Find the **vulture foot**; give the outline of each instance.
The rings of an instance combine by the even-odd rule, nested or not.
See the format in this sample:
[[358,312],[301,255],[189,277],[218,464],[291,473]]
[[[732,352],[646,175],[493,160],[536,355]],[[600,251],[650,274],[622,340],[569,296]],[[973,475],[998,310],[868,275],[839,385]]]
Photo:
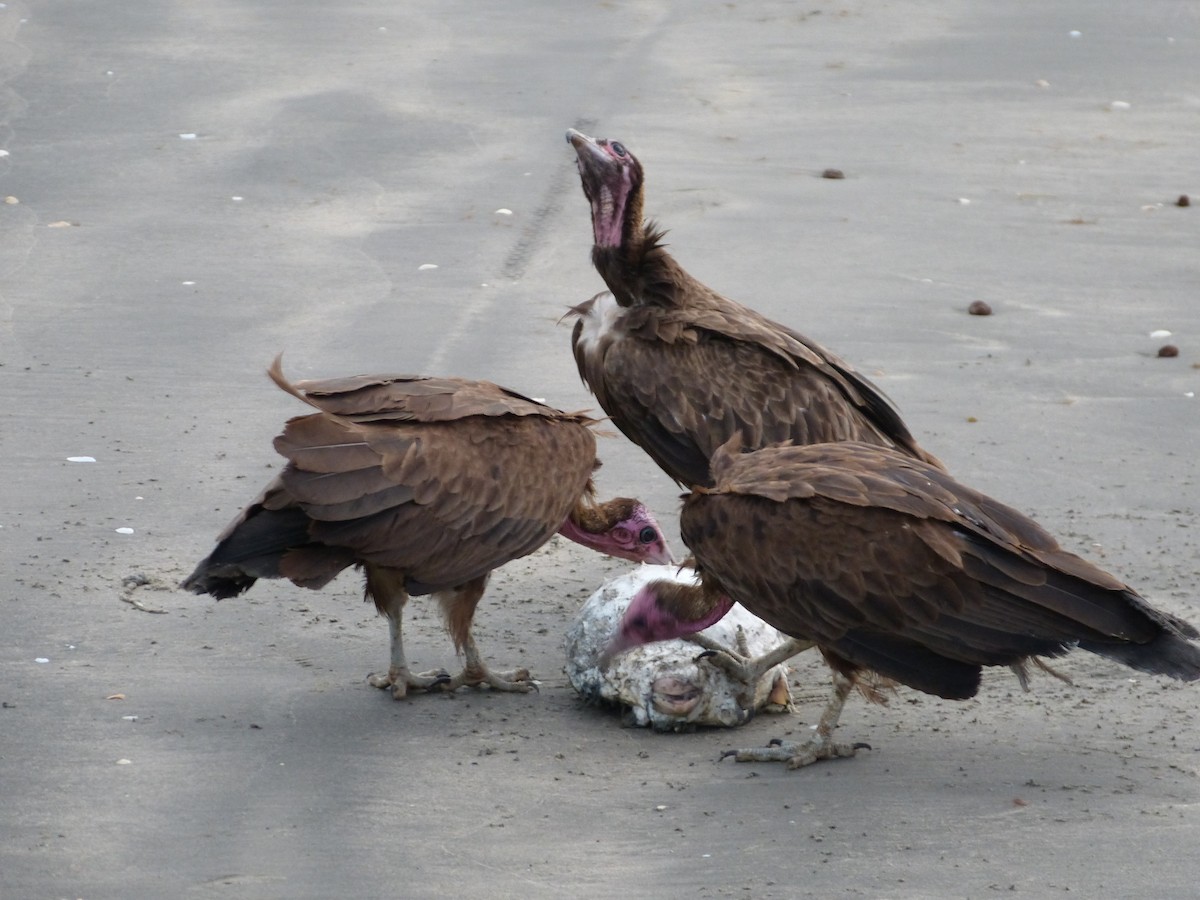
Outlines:
[[855,683],[854,679],[835,670],[833,674],[834,690],[811,737],[803,741],[772,740],[767,747],[724,751],[721,760],[733,755],[737,762],[784,762],[789,770],[800,768],[824,759],[848,758],[855,756],[858,749],[871,749],[869,744],[858,742],[851,744],[833,741],[832,737],[846,698]]
[[453,681],[445,669],[414,675],[405,668],[391,667],[386,675],[374,674],[368,675],[367,680],[371,686],[382,689],[391,689],[393,698],[397,700],[405,699],[410,689],[429,691]]
[[857,742],[852,744],[833,741],[821,735],[815,735],[808,740],[796,742],[774,739],[766,747],[729,750],[722,754],[721,759],[733,756],[737,762],[784,762],[789,770],[798,769],[824,759],[849,758],[855,756],[858,749],[871,749],[868,744]]
[[506,672],[493,672],[482,664],[472,666],[468,665],[457,675],[444,681],[439,687],[445,691],[453,691],[463,686],[480,687],[486,684],[494,690],[510,692],[526,692],[538,690],[536,684],[532,679],[531,674],[527,669],[521,668]]
[[[766,654],[753,658],[746,654],[743,637],[737,653],[716,643],[701,633],[689,636],[691,641],[705,650],[696,657],[697,661],[702,659],[724,671],[734,683],[746,686],[752,690],[763,674],[801,652],[812,647],[813,643],[792,639]],[[774,682],[767,704],[762,708],[766,711],[778,713],[792,711],[792,700],[786,679],[781,677]]]

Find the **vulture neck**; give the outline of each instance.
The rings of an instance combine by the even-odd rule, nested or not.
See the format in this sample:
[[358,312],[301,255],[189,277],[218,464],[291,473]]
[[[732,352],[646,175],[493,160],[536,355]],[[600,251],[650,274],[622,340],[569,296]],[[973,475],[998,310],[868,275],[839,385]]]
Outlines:
[[649,305],[667,308],[680,306],[693,280],[668,252],[662,242],[665,233],[651,223],[641,224],[639,204],[637,222],[627,221],[618,244],[595,243],[592,255],[593,264],[620,305],[626,307]]

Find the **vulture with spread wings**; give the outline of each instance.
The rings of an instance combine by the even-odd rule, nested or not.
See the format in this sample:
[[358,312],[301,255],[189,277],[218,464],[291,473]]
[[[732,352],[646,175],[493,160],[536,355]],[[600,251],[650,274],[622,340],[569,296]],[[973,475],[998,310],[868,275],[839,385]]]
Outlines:
[[[259,578],[285,578],[300,586],[319,590],[349,566],[365,572],[365,594],[390,621],[391,657],[387,674],[372,676],[369,682],[402,698],[412,688],[453,690],[460,686],[486,684],[500,690],[530,690],[529,672],[492,673],[482,662],[470,627],[492,569],[534,551],[557,533],[600,552],[630,560],[664,563],[672,559],[657,523],[639,501],[621,498],[599,503],[595,498],[591,474],[599,464],[589,416],[560,411],[488,382],[406,375],[353,377],[290,383],[277,359],[268,373],[278,386],[318,411],[289,420],[274,447],[288,461],[281,473],[220,535],[216,547],[181,586],[222,599],[242,593]],[[402,612],[409,595],[432,594],[438,599],[456,649],[466,656],[461,674],[409,672],[402,641]]]
[[816,644],[837,675],[838,689],[811,742],[738,752],[738,759],[782,759],[794,767],[823,758],[853,754],[855,746],[832,742],[832,732],[849,689],[860,676],[871,672],[944,698],[965,699],[977,693],[982,666],[1013,666],[1024,684],[1026,664],[1079,647],[1142,671],[1190,681],[1200,678],[1200,654],[1193,626],[1152,606],[1119,579],[1065,549],[1032,519],[954,480],[940,468],[890,449],[854,442],[807,446],[778,446],[742,455],[733,441],[713,458],[713,488],[697,488],[684,500],[680,530],[702,573],[700,586],[652,582],[631,603],[608,651],[693,633],[720,619],[735,601],[791,637]]
[[889,447],[936,465],[936,460],[920,447],[885,394],[836,355],[801,334],[719,294],[694,278],[669,254],[655,225],[643,221],[644,179],[642,166],[621,142],[592,138],[571,128],[566,135],[576,154],[583,190],[591,206],[594,241],[592,261],[610,290],[576,307],[572,343],[580,375],[619,429],[676,481],[688,487],[710,484],[710,459],[715,450],[737,434],[750,449],[789,440],[801,444],[854,440]]

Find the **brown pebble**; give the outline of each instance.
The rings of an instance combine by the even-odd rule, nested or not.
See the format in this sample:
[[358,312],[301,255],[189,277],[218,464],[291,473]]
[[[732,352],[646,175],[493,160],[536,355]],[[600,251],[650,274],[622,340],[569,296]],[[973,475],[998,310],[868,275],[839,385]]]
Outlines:
[[1175,205],[1179,207],[1186,207],[1190,206],[1190,197],[1186,194],[1181,194],[1177,200]]
[[827,179],[839,180],[845,178],[844,172],[841,169],[829,168],[822,172],[821,177]]
[[1161,346],[1156,355],[1161,358],[1171,358],[1179,356],[1179,350],[1177,346],[1170,344]]
[[978,300],[971,303],[968,308],[968,314],[978,316],[987,316],[992,314],[992,310],[989,304],[983,301]]

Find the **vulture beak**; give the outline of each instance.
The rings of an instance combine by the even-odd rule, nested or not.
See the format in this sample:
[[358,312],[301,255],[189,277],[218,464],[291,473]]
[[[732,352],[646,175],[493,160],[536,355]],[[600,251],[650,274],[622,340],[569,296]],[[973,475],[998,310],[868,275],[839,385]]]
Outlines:
[[576,151],[581,165],[594,167],[598,164],[610,165],[613,161],[605,145],[607,141],[601,141],[572,128],[566,132],[566,140]]
[[664,538],[662,550],[655,550],[653,554],[646,559],[643,565],[651,564],[654,565],[677,565],[677,560]]

